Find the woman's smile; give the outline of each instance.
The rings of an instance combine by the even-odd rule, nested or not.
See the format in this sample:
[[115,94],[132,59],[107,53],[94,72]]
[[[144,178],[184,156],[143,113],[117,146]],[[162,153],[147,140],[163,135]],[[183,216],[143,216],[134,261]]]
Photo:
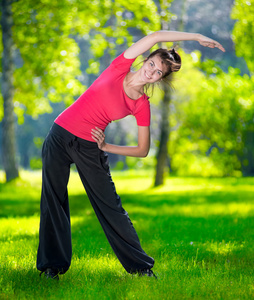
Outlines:
[[152,77],[148,75],[146,71],[145,72],[145,76],[149,81]]

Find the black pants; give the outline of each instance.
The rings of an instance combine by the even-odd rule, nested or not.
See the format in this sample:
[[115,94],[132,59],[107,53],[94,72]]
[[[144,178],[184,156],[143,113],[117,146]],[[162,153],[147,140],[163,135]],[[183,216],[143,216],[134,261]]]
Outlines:
[[141,247],[139,239],[126,211],[123,209],[120,198],[116,192],[114,184],[111,177],[108,163],[107,154],[98,148],[97,143],[78,138],[58,125],[54,124],[44,142],[42,152],[43,169],[42,178],[41,213],[39,236],[39,246],[37,256],[37,267],[41,272],[50,267],[57,270],[61,273],[65,273],[69,268],[71,261],[72,251],[71,240],[70,217],[67,185],[69,178],[71,164],[75,163],[81,179],[91,203],[109,242],[116,255],[127,272],[134,273],[142,269],[151,269],[155,261],[145,253]]

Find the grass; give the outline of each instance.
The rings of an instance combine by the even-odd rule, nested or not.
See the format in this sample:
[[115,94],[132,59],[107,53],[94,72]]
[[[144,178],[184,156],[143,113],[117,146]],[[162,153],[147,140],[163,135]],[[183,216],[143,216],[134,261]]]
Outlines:
[[156,260],[154,271],[158,277],[157,281],[153,278],[133,276],[125,272],[112,251],[96,218],[76,172],[72,172],[69,186],[73,247],[73,258],[70,270],[57,282],[40,278],[36,266],[36,253],[38,244],[39,206],[41,176],[40,172],[22,172],[22,179],[6,184],[0,182],[0,299],[205,299],[254,299],[254,278],[253,274],[254,264],[254,178],[225,178],[221,179],[189,178],[169,178],[163,187],[151,189],[152,179],[151,174],[129,172],[113,173],[113,177],[125,208],[128,212],[140,238],[144,250]]

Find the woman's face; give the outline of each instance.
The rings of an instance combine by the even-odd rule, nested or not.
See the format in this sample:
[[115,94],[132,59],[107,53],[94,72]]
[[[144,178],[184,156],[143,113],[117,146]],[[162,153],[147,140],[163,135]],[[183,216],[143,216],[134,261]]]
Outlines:
[[145,61],[141,69],[141,75],[143,80],[147,83],[153,83],[157,81],[161,80],[166,71],[166,67],[165,64],[162,63],[160,57],[157,55],[154,56]]

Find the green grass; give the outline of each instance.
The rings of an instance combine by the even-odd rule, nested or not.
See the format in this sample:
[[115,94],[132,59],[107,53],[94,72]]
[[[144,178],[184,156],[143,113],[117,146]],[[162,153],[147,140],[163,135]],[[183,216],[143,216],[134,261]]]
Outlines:
[[254,178],[226,178],[222,179],[186,178],[168,178],[164,187],[152,189],[152,178],[151,174],[129,172],[113,173],[113,177],[124,207],[128,212],[138,233],[144,250],[156,260],[154,271],[158,277],[157,281],[153,278],[133,276],[125,272],[112,251],[97,220],[76,173],[72,172],[69,186],[73,247],[73,256],[71,268],[58,282],[39,277],[39,273],[36,269],[36,254],[38,243],[39,213],[39,205],[41,178],[40,172],[22,172],[22,179],[6,184],[0,182],[0,299],[205,299],[254,299],[254,217]]

